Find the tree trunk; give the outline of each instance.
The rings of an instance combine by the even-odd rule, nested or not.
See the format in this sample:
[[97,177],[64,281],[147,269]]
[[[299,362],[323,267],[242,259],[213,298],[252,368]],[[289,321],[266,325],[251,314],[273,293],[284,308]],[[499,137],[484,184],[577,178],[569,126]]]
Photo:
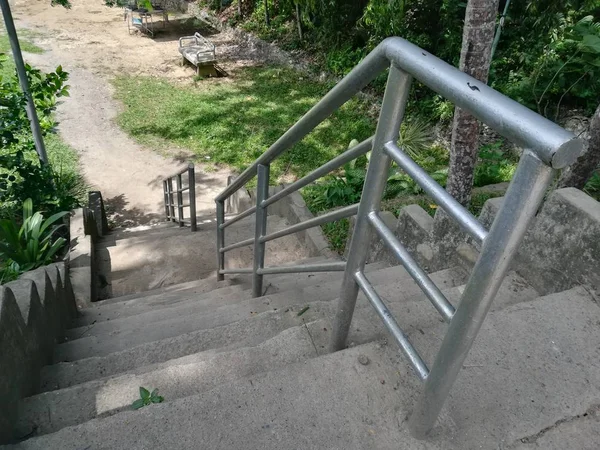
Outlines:
[[[460,63],[460,70],[487,84],[491,57],[491,48],[494,37],[495,23],[499,0],[469,0],[467,5],[464,25]],[[467,205],[470,200],[473,182],[474,169],[478,152],[479,123],[475,118],[463,110],[456,107],[454,117],[451,144],[449,172],[446,189],[463,205]]]
[[592,117],[589,127],[589,143],[587,151],[579,157],[571,167],[563,172],[559,181],[559,187],[574,187],[582,190],[586,183],[591,177],[600,164],[600,104]]

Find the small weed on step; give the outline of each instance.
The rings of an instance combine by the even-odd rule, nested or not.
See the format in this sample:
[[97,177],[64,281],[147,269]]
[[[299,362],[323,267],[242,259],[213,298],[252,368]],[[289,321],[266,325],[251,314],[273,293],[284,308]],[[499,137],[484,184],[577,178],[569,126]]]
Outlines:
[[161,403],[165,400],[163,397],[158,395],[158,389],[154,389],[151,393],[148,389],[140,386],[139,390],[140,394],[140,398],[136,400],[132,404],[132,408],[136,410],[149,405],[153,403]]

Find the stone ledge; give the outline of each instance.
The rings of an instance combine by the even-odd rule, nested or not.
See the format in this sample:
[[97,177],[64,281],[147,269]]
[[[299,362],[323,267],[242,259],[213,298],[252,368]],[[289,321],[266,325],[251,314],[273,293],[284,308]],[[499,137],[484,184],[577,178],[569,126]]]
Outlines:
[[98,228],[93,214],[89,214],[89,210],[85,208],[80,208],[75,210],[71,218],[70,225],[70,248],[68,256],[70,285],[72,286],[75,302],[79,309],[89,307],[96,298],[96,282],[95,284],[96,268],[94,250],[95,236],[96,238]]
[[0,286],[0,396],[3,405],[0,409],[0,443],[8,442],[32,431],[15,429],[16,418],[20,399],[38,392],[40,383],[40,372],[43,366],[51,363],[54,345],[61,340],[68,321],[74,317],[75,309],[74,298],[68,282],[63,283],[63,279],[68,280],[68,269],[64,262],[59,262],[24,273],[19,279]]

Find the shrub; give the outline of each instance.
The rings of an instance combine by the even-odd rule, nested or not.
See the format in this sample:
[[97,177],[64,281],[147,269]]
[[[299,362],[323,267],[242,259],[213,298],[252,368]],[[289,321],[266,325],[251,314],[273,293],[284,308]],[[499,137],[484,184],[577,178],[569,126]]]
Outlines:
[[[9,76],[0,76],[0,218],[11,218],[16,215],[26,199],[30,199],[36,210],[51,215],[57,212],[68,210],[80,205],[85,184],[71,161],[68,169],[61,164],[56,167],[49,165],[41,166],[35,148],[28,118],[25,111],[26,99],[20,88],[16,74]],[[54,72],[44,73],[26,64],[26,71],[30,82],[31,94],[35,104],[43,135],[50,139],[55,129],[54,112],[58,98],[68,95],[67,74],[59,65]],[[62,144],[57,153],[71,157],[73,152]],[[0,74],[7,59],[4,54],[0,54]],[[51,152],[49,147],[48,152],[52,158]]]
[[51,263],[57,253],[67,241],[62,237],[56,237],[57,231],[65,225],[54,225],[69,212],[60,212],[53,215],[44,220],[44,216],[38,211],[34,213],[32,199],[27,199],[23,205],[23,215],[21,224],[15,219],[0,219],[0,257],[10,272],[15,273],[24,272]]

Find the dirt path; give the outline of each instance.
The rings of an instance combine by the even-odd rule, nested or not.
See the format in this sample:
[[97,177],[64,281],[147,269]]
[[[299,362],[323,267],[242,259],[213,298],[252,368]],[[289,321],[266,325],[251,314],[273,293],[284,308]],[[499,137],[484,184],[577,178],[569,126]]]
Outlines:
[[[164,78],[180,83],[191,83],[194,72],[191,67],[181,67],[176,40],[187,31],[182,28],[188,17],[181,15],[171,17],[172,29],[153,40],[136,34],[129,34],[120,8],[107,8],[98,0],[82,0],[74,2],[71,10],[50,6],[49,0],[30,1],[18,0],[13,7],[18,29],[26,28],[34,32],[34,41],[47,51],[39,55],[26,55],[27,61],[42,69],[51,69],[60,64],[70,73],[71,96],[58,107],[59,130],[63,139],[79,152],[83,172],[92,186],[101,190],[116,222],[122,225],[134,225],[162,219],[162,178],[182,167],[189,156],[180,149],[164,149],[164,157],[138,144],[116,126],[114,120],[121,106],[113,100],[110,79],[119,74],[146,75]],[[197,170],[197,215],[208,215],[214,213],[213,198],[225,185],[229,170]],[[213,38],[218,47],[231,51],[237,47],[228,33],[217,33]],[[235,59],[235,64],[252,64],[252,60]],[[224,61],[229,70],[236,68]]]

